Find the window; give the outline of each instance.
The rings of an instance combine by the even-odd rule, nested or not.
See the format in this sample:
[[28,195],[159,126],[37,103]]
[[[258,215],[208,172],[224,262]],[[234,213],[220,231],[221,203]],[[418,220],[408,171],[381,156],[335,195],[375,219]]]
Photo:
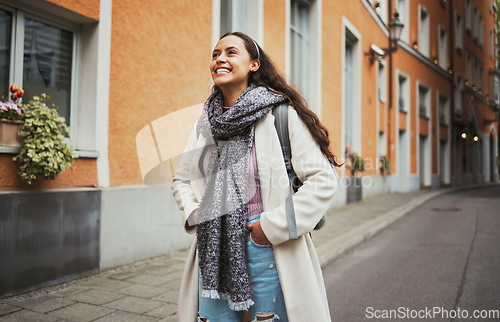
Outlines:
[[494,52],[495,44],[494,33],[492,28],[489,28],[489,43],[490,55],[490,59],[494,59]]
[[290,32],[291,56],[291,77],[294,83],[302,92],[307,98],[309,89],[309,70],[308,66],[309,52],[309,13],[310,7],[308,2],[303,0],[291,0],[291,7]]
[[454,109],[456,114],[462,114],[462,96],[463,82],[461,74],[457,74],[457,83],[454,89],[454,99],[455,109]]
[[427,117],[428,115],[429,95],[429,89],[425,86],[421,85],[420,84],[418,88],[419,108],[419,116],[423,117]]
[[479,63],[478,78],[478,90],[480,91],[484,91],[484,80],[483,82],[484,76],[484,69],[482,63]]
[[400,110],[403,111],[408,111],[408,106],[409,102],[408,95],[408,81],[406,77],[402,75],[399,75],[398,80],[398,105]]
[[460,50],[462,49],[463,45],[463,34],[462,19],[461,15],[457,12],[456,11],[455,18],[455,38],[456,48]]
[[467,50],[466,55],[466,80],[468,80],[469,84],[472,84],[473,82],[472,67],[471,54],[469,50]]
[[440,94],[438,98],[438,103],[439,123],[447,126],[448,122],[448,110],[449,108],[448,97],[445,96]]
[[379,132],[378,140],[379,154],[381,156],[387,156],[387,145],[386,134],[383,132]]
[[473,57],[474,64],[473,73],[474,80],[473,84],[476,88],[475,89],[479,91],[480,90],[484,90],[483,84],[484,86],[483,79],[484,75],[483,74],[484,70],[483,65],[481,61],[475,57]]
[[344,66],[345,80],[344,92],[345,98],[345,144],[353,147],[353,125],[354,95],[353,91],[354,87],[354,82],[356,77],[354,71],[354,42],[350,39],[346,39],[345,48],[345,62]]
[[11,44],[12,26],[12,13],[0,9],[0,48],[3,48],[0,51],[0,97],[8,97],[9,77]]
[[362,82],[362,63],[363,51],[361,39],[361,35],[357,29],[344,17],[342,20],[342,37],[343,41],[342,48],[342,82],[342,120],[343,124],[342,131],[342,136],[343,143],[349,146],[359,153],[362,153],[362,128],[361,123],[363,117],[362,110],[362,99],[359,91],[359,87]]
[[[0,64],[2,64],[1,79],[2,89],[7,88],[10,81],[18,83],[25,91],[24,99],[28,100],[37,94],[46,93],[50,98],[50,103],[58,106],[60,115],[66,118],[67,122],[70,126],[73,114],[72,109],[74,98],[74,94],[72,90],[74,75],[74,61],[76,41],[75,28],[54,23],[18,10],[9,11],[5,10],[0,10],[2,30],[1,45],[4,50],[0,53]],[[10,66],[18,66],[23,68],[10,68]],[[14,16],[17,23],[13,24]],[[9,57],[14,58],[11,62]],[[16,44],[11,47],[11,43]],[[14,36],[15,40],[11,41]]]
[[439,62],[439,66],[444,69],[447,69],[447,38],[446,29],[442,26],[440,25],[438,29],[439,35],[439,56],[438,58]]
[[419,48],[420,52],[424,55],[428,57],[429,55],[429,16],[425,7],[421,6],[419,12],[420,17],[419,18],[419,41],[418,39]]
[[469,31],[471,30],[471,2],[470,0],[466,0],[466,10],[465,14],[466,22],[466,30]]
[[405,43],[409,43],[409,36],[410,26],[409,15],[408,4],[409,0],[398,0],[397,3],[397,10],[399,14],[399,18],[400,20],[405,26],[402,30],[400,38],[401,40],[407,42]]
[[477,8],[474,4],[473,6],[472,15],[472,32],[474,41],[477,41],[478,39],[478,13]]
[[239,31],[243,32],[249,35],[257,41],[261,41],[261,25],[260,20],[261,14],[259,9],[262,4],[260,1],[250,0],[221,0],[221,13],[220,35],[222,35],[228,32]]
[[481,14],[479,14],[478,17],[478,33],[477,37],[479,42],[479,44],[482,48],[484,44],[484,25],[483,18]]
[[478,60],[474,57],[473,62],[473,68],[472,75],[473,83],[472,81],[473,87],[473,89],[477,89],[479,84],[479,64]]
[[494,90],[495,95],[494,97],[496,105],[497,104],[499,104],[500,100],[500,81],[498,77],[496,77],[495,80],[495,92]]
[[376,9],[377,14],[378,14],[384,23],[387,24],[388,22],[387,18],[388,19],[387,15],[388,11],[388,7],[387,0],[380,0],[376,2],[378,5],[378,7]]
[[383,63],[379,62],[378,67],[378,96],[380,101],[382,102],[386,102],[386,91],[387,93],[386,86],[387,78],[386,73],[386,69]]

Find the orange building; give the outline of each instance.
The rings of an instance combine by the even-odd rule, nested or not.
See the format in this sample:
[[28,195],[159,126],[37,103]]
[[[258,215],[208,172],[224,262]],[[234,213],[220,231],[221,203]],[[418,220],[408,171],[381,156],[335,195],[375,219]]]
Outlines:
[[[6,95],[9,84],[15,82],[25,89],[25,100],[44,91],[49,94],[69,123],[74,151],[80,155],[75,164],[52,181],[37,180],[31,187],[18,178],[18,166],[12,159],[20,149],[0,145],[0,241],[5,245],[0,267],[10,267],[0,273],[0,297],[35,287],[49,281],[63,281],[72,277],[182,249],[190,243],[180,224],[179,214],[167,181],[193,124],[210,92],[211,82],[208,68],[212,46],[225,31],[238,30],[250,34],[273,59],[276,64],[303,93],[330,133],[333,151],[343,161],[347,147],[360,155],[366,164],[355,180],[348,169],[340,168],[341,184],[332,206],[388,192],[413,190],[425,187],[498,181],[498,115],[500,84],[496,68],[495,19],[497,9],[493,1],[363,0],[344,1],[336,0],[114,0],[0,0],[0,95]],[[389,25],[396,9],[404,26],[399,41],[389,43]],[[33,278],[29,271],[44,266],[43,273]]]

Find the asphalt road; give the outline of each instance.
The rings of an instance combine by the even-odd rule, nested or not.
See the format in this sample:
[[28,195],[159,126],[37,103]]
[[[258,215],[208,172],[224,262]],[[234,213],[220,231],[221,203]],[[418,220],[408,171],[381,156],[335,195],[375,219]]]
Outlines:
[[330,309],[334,321],[385,321],[389,320],[448,321],[500,321],[500,185],[491,187],[446,194],[428,202],[368,241],[323,269]]

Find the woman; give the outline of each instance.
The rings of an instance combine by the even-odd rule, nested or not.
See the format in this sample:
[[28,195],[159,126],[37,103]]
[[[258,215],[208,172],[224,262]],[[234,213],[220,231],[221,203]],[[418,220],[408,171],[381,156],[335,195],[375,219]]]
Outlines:
[[[319,262],[309,234],[328,209],[337,187],[337,179],[332,165],[338,166],[329,147],[328,133],[297,91],[288,84],[256,42],[243,33],[234,32],[223,35],[213,50],[210,70],[214,85],[213,92],[206,101],[202,116],[196,124],[175,175],[172,187],[176,201],[184,214],[183,219],[186,231],[197,235],[189,253],[179,296],[178,321],[241,321],[244,310],[248,310],[253,321],[331,321]],[[289,241],[285,204],[290,188],[282,151],[271,111],[274,105],[288,103],[288,124],[293,168],[303,184],[293,196],[298,239]]]

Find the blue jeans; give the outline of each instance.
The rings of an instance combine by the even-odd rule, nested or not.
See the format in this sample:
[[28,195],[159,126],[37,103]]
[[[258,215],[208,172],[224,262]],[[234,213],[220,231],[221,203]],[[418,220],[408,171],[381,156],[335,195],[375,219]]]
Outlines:
[[[257,321],[257,317],[274,316],[270,319],[265,321],[274,321],[278,319],[281,321],[287,321],[287,315],[282,291],[276,266],[272,245],[258,245],[251,239],[251,232],[247,242],[247,258],[252,287],[254,305],[251,306],[249,310],[252,321]],[[229,308],[227,300],[201,297],[202,282],[200,274],[199,283],[199,316],[206,318],[211,322],[233,322],[241,321],[243,317],[243,311],[234,311]],[[249,218],[249,224],[260,220],[260,214]]]

